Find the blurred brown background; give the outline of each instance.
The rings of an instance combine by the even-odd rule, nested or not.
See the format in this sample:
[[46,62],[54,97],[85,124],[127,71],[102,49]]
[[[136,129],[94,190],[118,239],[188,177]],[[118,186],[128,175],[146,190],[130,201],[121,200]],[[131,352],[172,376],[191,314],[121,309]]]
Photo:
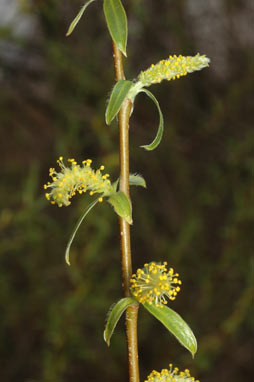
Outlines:
[[[100,0],[90,5],[84,17],[70,38],[65,37],[66,29],[83,3],[77,0],[0,0],[0,139],[1,150],[0,273],[0,382],[14,382],[127,381],[126,349],[123,319],[117,328],[109,350],[103,341],[104,320],[109,306],[121,296],[120,251],[117,219],[108,204],[97,206],[87,218],[77,235],[71,253],[72,266],[68,267],[64,261],[65,246],[74,225],[90,199],[86,197],[77,197],[69,208],[58,209],[46,202],[42,186],[48,179],[48,168],[54,166],[58,156],[74,157],[79,161],[91,157],[97,167],[103,163],[113,179],[118,177],[118,137],[116,123],[107,128],[104,121],[105,105],[114,81],[110,38],[107,33]],[[132,239],[134,269],[148,261],[168,261],[179,273],[183,283],[182,291],[172,306],[191,326],[198,339],[199,349],[194,360],[161,325],[141,309],[139,324],[139,338],[141,382],[154,369],[166,368],[170,361],[182,369],[190,367],[192,375],[204,382],[244,382],[251,381],[253,357],[253,313],[251,309],[253,280],[254,162],[253,93],[254,71],[254,0],[125,0],[125,5],[129,20],[128,59],[124,62],[127,79],[135,78],[140,71],[170,54],[194,55],[199,52],[211,58],[210,68],[169,83],[165,82],[150,88],[159,100],[165,121],[165,134],[161,145],[154,152],[146,152],[138,146],[151,142],[155,134],[158,121],[156,109],[149,99],[139,94],[131,121],[131,170],[142,174],[147,181],[148,189],[132,189],[134,216]]]

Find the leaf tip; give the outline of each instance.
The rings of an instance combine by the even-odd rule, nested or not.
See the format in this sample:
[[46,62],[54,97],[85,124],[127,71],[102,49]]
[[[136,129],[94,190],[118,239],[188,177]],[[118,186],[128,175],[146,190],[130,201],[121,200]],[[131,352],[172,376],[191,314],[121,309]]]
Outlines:
[[195,356],[197,351],[197,341],[196,343],[195,349],[192,353],[192,358],[194,359]]
[[140,147],[146,150],[147,151],[151,151],[152,149],[148,146],[150,145],[141,145]]
[[72,265],[70,263],[69,256],[69,252],[66,252],[65,257],[65,261],[68,266]]
[[107,125],[109,126],[111,122],[109,118],[106,116],[105,119]]
[[133,223],[133,221],[131,217],[126,217],[125,219],[131,226]]
[[106,335],[106,330],[104,330],[103,334],[103,338],[109,348],[110,345],[110,339],[108,338],[107,340]]

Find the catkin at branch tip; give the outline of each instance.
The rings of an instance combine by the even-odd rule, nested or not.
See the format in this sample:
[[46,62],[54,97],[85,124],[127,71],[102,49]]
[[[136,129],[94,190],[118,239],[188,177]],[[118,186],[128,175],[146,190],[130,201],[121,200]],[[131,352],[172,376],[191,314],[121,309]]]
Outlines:
[[179,78],[195,71],[197,71],[209,66],[210,59],[204,55],[198,54],[194,56],[185,56],[179,55],[169,56],[169,58],[165,60],[162,60],[158,63],[152,66],[145,71],[141,72],[138,79],[145,87],[149,86],[155,83],[159,83],[163,80],[173,80]]

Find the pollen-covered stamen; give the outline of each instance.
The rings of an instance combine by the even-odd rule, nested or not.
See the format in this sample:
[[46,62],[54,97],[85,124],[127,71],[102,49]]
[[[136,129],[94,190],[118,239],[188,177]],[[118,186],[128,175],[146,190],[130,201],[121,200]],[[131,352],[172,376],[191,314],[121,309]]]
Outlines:
[[131,286],[131,291],[134,297],[141,303],[155,304],[158,308],[168,303],[167,302],[166,297],[171,300],[175,300],[177,294],[180,290],[181,281],[178,278],[179,274],[175,273],[172,267],[167,271],[167,262],[164,262],[163,264],[152,262],[148,264],[145,264],[143,269],[138,269],[136,273],[137,274],[133,274],[130,280]]
[[102,202],[104,196],[108,196],[113,190],[110,180],[108,178],[110,174],[102,174],[101,171],[104,170],[104,166],[100,166],[99,170],[93,170],[90,166],[93,160],[89,159],[83,161],[82,165],[78,165],[75,159],[67,159],[71,167],[66,167],[63,162],[63,158],[62,156],[56,161],[62,171],[58,172],[53,168],[49,168],[49,174],[53,181],[44,185],[44,189],[52,189],[44,195],[52,204],[56,204],[60,207],[64,205],[67,206],[70,204],[70,199],[77,193],[82,194],[89,190],[90,196],[96,193],[100,193],[103,195],[97,201]]
[[180,371],[176,366],[174,369],[172,364],[169,364],[169,369],[163,369],[159,372],[153,370],[149,375],[145,381],[146,382],[199,382],[197,379],[196,381],[193,377],[192,378],[188,369],[183,370],[185,371]]
[[210,60],[205,55],[201,55],[197,54],[196,56],[178,56],[174,55],[165,60],[162,60],[154,66],[153,64],[150,68],[143,72],[141,72],[138,78],[139,82],[144,86],[149,86],[154,83],[160,83],[163,79],[170,81],[179,78],[188,74],[192,72],[197,71],[209,66]]

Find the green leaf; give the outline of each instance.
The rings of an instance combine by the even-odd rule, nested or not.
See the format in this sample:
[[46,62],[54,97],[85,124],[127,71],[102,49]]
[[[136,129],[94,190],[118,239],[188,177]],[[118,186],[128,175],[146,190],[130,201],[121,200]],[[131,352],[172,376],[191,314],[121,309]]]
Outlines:
[[111,194],[108,200],[108,201],[113,207],[115,211],[119,216],[123,218],[130,224],[132,224],[132,208],[130,199],[128,198],[124,192],[120,191],[118,191],[118,192]]
[[131,174],[129,177],[129,182],[130,186],[134,185],[135,186],[141,186],[145,188],[146,188],[146,182],[144,178],[140,175],[136,174]]
[[126,97],[130,89],[133,85],[133,82],[126,80],[119,80],[115,85],[112,91],[108,105],[106,111],[106,123],[109,125],[118,113],[124,100]]
[[114,192],[117,192],[117,190],[119,182],[119,177],[112,185]]
[[86,2],[79,12],[70,25],[68,30],[66,34],[66,36],[69,36],[73,31],[80,20],[84,12],[88,6],[89,5],[96,0],[90,0]]
[[103,336],[104,336],[104,339],[108,346],[110,346],[110,340],[116,326],[120,318],[123,313],[129,306],[134,305],[138,306],[138,303],[136,299],[132,297],[127,297],[120,300],[114,305],[111,307],[108,315],[106,325]]
[[151,92],[146,89],[142,88],[139,92],[143,92],[147,94],[153,101],[157,107],[159,114],[159,126],[158,131],[155,138],[151,144],[140,146],[147,150],[151,151],[155,149],[159,144],[161,141],[163,133],[164,127],[164,121],[162,113],[158,102],[156,98]]
[[127,20],[126,14],[123,6],[120,0],[104,0],[104,12],[108,28],[111,36],[113,40],[122,53],[126,56],[127,37],[128,33]]
[[154,304],[150,305],[147,303],[143,303],[144,307],[156,318],[170,331],[185,348],[191,352],[192,356],[194,356],[197,350],[197,342],[195,337],[191,329],[181,317],[181,316],[171,309],[166,306],[156,307]]
[[69,254],[70,248],[76,234],[82,222],[87,215],[90,211],[98,202],[98,197],[96,200],[89,205],[86,209],[84,213],[78,221],[74,229],[74,230],[71,235],[66,247],[65,256],[65,260],[68,265],[70,265]]

